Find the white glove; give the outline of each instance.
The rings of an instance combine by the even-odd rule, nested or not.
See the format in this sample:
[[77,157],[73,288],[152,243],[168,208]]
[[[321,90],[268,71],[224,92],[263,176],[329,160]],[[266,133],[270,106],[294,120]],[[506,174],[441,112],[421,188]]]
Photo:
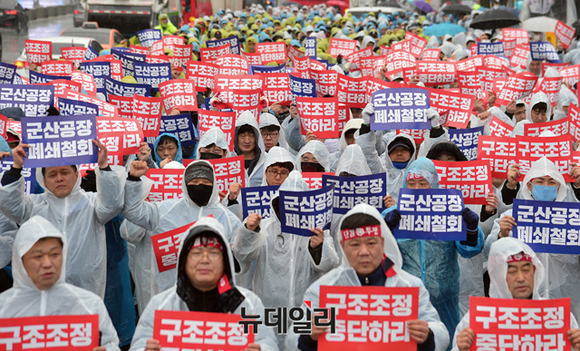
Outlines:
[[440,116],[438,112],[433,108],[430,108],[425,111],[427,117],[431,122],[431,128],[436,128],[440,127]]
[[362,117],[363,121],[364,124],[369,125],[371,116],[372,115],[375,113],[375,109],[373,103],[371,102],[369,102],[365,107],[362,113]]

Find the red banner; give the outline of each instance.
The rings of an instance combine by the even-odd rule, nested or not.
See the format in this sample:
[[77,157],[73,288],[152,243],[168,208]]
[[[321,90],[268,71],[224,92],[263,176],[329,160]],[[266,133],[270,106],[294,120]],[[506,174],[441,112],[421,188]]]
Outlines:
[[118,116],[124,118],[133,118],[132,112],[133,106],[133,97],[128,97],[120,96],[108,94],[109,101],[112,105],[116,106],[118,112]]
[[80,83],[69,80],[63,79],[57,79],[46,83],[42,83],[38,85],[50,85],[54,86],[55,91],[54,89],[55,96],[59,96],[63,95],[65,90],[70,90],[79,93],[81,92],[82,86]]
[[575,141],[576,141],[580,140],[580,108],[573,104],[570,104],[569,108],[568,117],[570,123],[569,126],[569,132],[572,136],[574,140]]
[[338,102],[342,104],[346,104],[350,107],[364,108],[367,103],[367,96],[366,91],[367,79],[366,77],[354,78],[344,75],[338,75],[337,90]]
[[510,350],[544,350],[548,348],[555,350],[570,350],[571,345],[567,333],[570,328],[570,299],[537,300],[527,299],[500,299],[471,296],[469,306],[469,327],[473,330],[475,337],[471,346],[471,351],[487,349]]
[[558,120],[540,123],[529,123],[524,125],[524,135],[530,137],[535,137],[540,136],[540,134],[546,131],[550,131],[556,136],[561,136],[569,134],[569,123],[570,119],[568,117]]
[[461,61],[456,62],[456,70],[459,71],[477,71],[479,67],[483,66],[484,64],[483,62],[484,56],[478,55],[476,55]]
[[164,56],[154,55],[146,55],[145,60],[146,63],[153,63],[151,64],[160,63],[170,63],[170,59],[168,56],[162,55]]
[[504,52],[505,56],[509,58],[510,57],[512,56],[516,45],[517,45],[517,41],[516,39],[513,39],[509,40],[502,40],[504,48]]
[[430,107],[436,109],[441,116],[447,116],[447,121],[445,125],[462,129],[466,128],[470,120],[475,99],[474,96],[467,95],[465,94],[455,93],[440,89],[429,89],[429,97]]
[[243,52],[242,50],[242,56],[247,59],[249,64],[252,65],[261,65],[263,64],[262,59],[262,57],[260,53],[251,53]]
[[192,61],[188,61],[186,69],[186,78],[194,83],[195,87],[198,92],[205,92],[207,88],[212,89],[214,88],[214,77],[219,73],[219,69],[217,65],[210,63],[206,62]]
[[236,118],[242,113],[249,110],[257,119],[261,110],[260,97],[261,95],[260,90],[239,89],[237,90],[227,90],[219,92],[218,97],[222,101],[215,106],[219,109],[233,109],[236,113]]
[[393,50],[389,47],[382,45],[380,45],[379,48],[379,56],[385,56],[391,53]]
[[169,57],[170,62],[172,67],[184,67],[188,61],[192,59],[192,45],[183,45],[175,44],[170,46],[163,46],[169,48],[173,51],[173,56]]
[[344,129],[345,124],[351,119],[351,115],[350,108],[346,106],[339,104],[338,113],[338,127],[339,135],[342,135],[342,133]]
[[495,116],[493,116],[491,120],[489,125],[490,135],[496,137],[510,137],[512,132],[513,132],[514,127]]
[[201,61],[211,63],[213,63],[217,58],[222,56],[231,54],[231,46],[228,44],[224,44],[224,45],[216,47],[210,48],[202,48],[200,49]]
[[297,97],[295,99],[301,122],[302,135],[306,135],[307,131],[311,131],[319,138],[325,139],[330,138],[339,138],[338,127],[338,98],[319,98]]
[[419,80],[427,86],[432,86],[449,84],[455,82],[455,64],[451,62],[441,61],[437,62],[429,61],[417,61],[417,73],[419,76]]
[[300,78],[310,79],[310,61],[311,61],[309,57],[305,56],[306,57],[299,58],[295,58],[293,59],[294,75]]
[[269,43],[256,43],[256,52],[260,53],[262,63],[265,64],[272,62],[279,64],[286,62],[286,42],[273,42]]
[[236,76],[216,75],[214,78],[214,91],[232,90],[241,89],[262,89],[262,77],[253,75],[240,76]]
[[335,58],[339,55],[341,55],[344,57],[356,51],[357,42],[356,40],[331,38],[330,40],[329,49],[328,53]]
[[356,51],[346,56],[347,61],[351,64],[350,66],[350,70],[352,71],[359,70],[360,68],[360,59],[362,58],[371,57],[373,56],[373,52],[371,47],[368,47],[361,50]]
[[96,98],[68,89],[65,89],[62,95],[54,95],[59,98],[61,97],[73,100],[88,102],[97,105],[99,109],[99,114],[100,114],[106,117],[118,117],[118,113],[117,108],[113,105]]
[[449,189],[457,189],[461,190],[465,204],[472,204],[487,205],[486,198],[488,194],[493,193],[493,189],[490,166],[488,161],[484,160],[467,161],[459,162],[445,162],[432,160],[436,167],[439,178],[440,188]]
[[73,65],[74,65],[72,61],[56,60],[52,60],[48,61],[44,61],[42,64],[42,74],[54,75],[63,76],[71,76],[73,69]]
[[557,38],[564,47],[564,48],[568,49],[572,41],[575,34],[575,29],[558,20],[558,21],[555,28],[555,34]]
[[562,79],[561,77],[544,77],[540,86],[540,91],[544,92],[550,100],[550,102],[553,109],[558,104],[560,88],[561,87]]
[[478,141],[478,160],[487,160],[490,162],[492,177],[507,179],[507,172],[510,166],[515,163],[516,151],[516,138],[497,137],[481,135]]
[[226,136],[229,146],[229,151],[234,149],[235,121],[235,112],[224,112],[204,110],[199,109],[198,112],[198,123],[199,139],[210,129],[216,127],[222,130]]
[[424,50],[422,56],[422,60],[427,61],[439,61],[440,55],[440,49],[432,48],[433,49],[428,49]]
[[331,70],[311,70],[310,74],[312,79],[315,79],[316,83],[316,90],[319,96],[327,96],[325,95],[335,96],[337,91],[338,72]]
[[504,78],[508,77],[508,71],[504,68],[493,68],[486,66],[481,66],[478,70],[480,86],[482,90],[488,91],[492,91],[493,87],[494,79],[499,78]]
[[416,60],[414,56],[407,52],[401,51],[393,51],[392,53],[388,54],[385,58],[386,72],[391,76],[404,69],[411,68],[415,68],[417,65]]
[[248,74],[249,67],[248,60],[242,56],[238,55],[228,54],[230,55],[222,55],[215,59],[215,64],[218,66],[220,75],[235,75]]
[[99,139],[107,148],[110,155],[127,155],[139,153],[140,144],[144,139],[142,130],[138,122],[132,119],[122,118],[97,117],[97,134]]
[[545,76],[546,70],[550,67],[554,68],[558,71],[571,65],[570,64],[569,62],[563,63],[556,63],[542,62],[542,76]]
[[0,136],[1,136],[5,139],[6,139],[7,125],[7,117],[1,114],[0,115]]
[[154,181],[153,185],[148,196],[148,200],[152,202],[158,202],[170,199],[179,199],[183,197],[182,188],[182,181],[184,170],[182,169],[152,169],[150,168],[147,173],[147,177]]
[[506,105],[513,100],[518,100],[523,98],[529,95],[532,91],[538,79],[538,77],[531,73],[526,71],[513,74],[509,77],[507,82],[504,87],[496,97],[495,106],[499,106]]
[[475,96],[481,88],[479,81],[479,73],[476,71],[457,71],[458,85],[460,90],[462,94],[466,94],[470,95]]
[[156,310],[155,314],[153,332],[153,338],[159,341],[162,349],[207,351],[219,349],[219,350],[238,351],[245,350],[249,344],[254,342],[254,336],[253,331],[246,335],[243,331],[243,325],[238,323],[241,319],[241,316],[236,314],[174,311],[162,310]]
[[566,67],[559,70],[559,72],[562,77],[563,84],[564,83],[566,83],[571,89],[580,79],[580,65],[574,65],[572,66]]
[[263,82],[262,85],[262,91],[265,97],[267,98],[269,105],[278,102],[284,105],[290,105],[292,101],[292,96],[290,88],[289,75],[286,73],[270,73],[266,74],[258,74],[259,77],[262,77]]
[[516,148],[515,163],[519,163],[521,175],[519,181],[523,180],[531,166],[530,164],[544,156],[553,161],[566,181],[571,183],[572,179],[569,174],[570,167],[570,163],[574,162],[572,158],[572,138],[569,134],[564,136],[548,137],[540,137],[520,136],[516,137]]
[[182,111],[196,111],[197,109],[196,86],[195,81],[186,79],[173,79],[160,83],[159,84],[159,90],[162,97],[166,112],[167,111],[171,111],[171,109],[176,108]]
[[143,130],[144,137],[156,137],[159,135],[160,125],[160,121],[162,113],[162,98],[152,97],[145,97],[138,95],[134,95],[133,99],[132,112],[133,118],[138,120]]
[[94,78],[92,75],[82,72],[78,71],[74,71],[71,75],[71,81],[77,82],[81,84],[83,91],[84,89],[87,93],[87,94],[94,97],[97,93],[97,88],[95,83]]
[[131,43],[130,48],[130,53],[140,54],[145,55],[149,55],[150,53],[150,52],[149,48],[140,46],[132,45]]
[[[216,183],[220,192],[228,192],[230,184],[237,183],[241,184],[241,188],[245,187],[245,179],[244,156],[234,156],[236,157],[231,157],[219,159],[213,159],[207,160],[213,165],[216,179]],[[187,167],[188,164],[194,161],[185,159],[183,164]]]
[[375,351],[382,351],[386,348],[399,351],[413,351],[417,350],[417,344],[410,336],[407,326],[407,322],[418,318],[419,300],[419,287],[384,287],[320,286],[320,307],[334,307],[336,312],[336,332],[322,334],[318,341],[319,351],[350,351],[354,350]]
[[25,39],[25,47],[27,59],[28,63],[40,64],[45,61],[49,61],[52,60],[52,42],[46,41]]
[[[151,236],[152,244],[159,272],[164,272],[173,269],[177,267],[178,255],[179,250],[182,244],[182,239],[189,229],[195,222],[179,227],[169,231]],[[183,174],[184,170],[178,170]],[[149,169],[148,173],[153,170]],[[174,171],[179,171],[177,170],[171,170]]]
[[392,44],[391,47],[393,51],[401,51],[408,52],[416,58],[421,57],[423,50],[427,43],[425,39],[411,33],[412,32],[407,32],[403,41],[396,43]]
[[8,120],[6,124],[7,128],[10,128],[14,130],[20,134],[22,136],[21,123],[20,121],[16,121]]
[[47,350],[91,350],[99,345],[100,334],[99,333],[99,315],[53,315],[51,316],[40,316],[0,319],[0,345],[6,345],[0,348],[1,350],[30,350],[34,351]]
[[503,40],[510,40],[515,39],[517,44],[519,45],[524,44],[522,45],[527,45],[529,42],[529,38],[528,33],[525,29],[513,28],[503,28],[502,30],[502,34]]
[[60,49],[61,51],[62,58],[66,60],[72,61],[74,64],[75,69],[77,69],[82,61],[84,61],[84,55],[87,49],[84,47],[76,47],[72,46],[74,47],[64,47]]
[[527,57],[530,52],[529,45],[522,45],[518,44],[514,49],[511,57],[510,58],[510,63],[511,67],[515,68],[517,67],[525,69],[527,68]]
[[[301,58],[306,56],[306,53],[298,50],[298,49],[291,45],[288,45],[288,55],[291,59],[296,58]],[[260,61],[259,65],[263,64]],[[261,56],[259,56],[260,58],[261,61]]]
[[311,190],[312,189],[318,189],[322,188],[322,176],[325,175],[329,175],[333,176],[336,174],[332,172],[302,172],[301,174],[303,179],[307,183]]

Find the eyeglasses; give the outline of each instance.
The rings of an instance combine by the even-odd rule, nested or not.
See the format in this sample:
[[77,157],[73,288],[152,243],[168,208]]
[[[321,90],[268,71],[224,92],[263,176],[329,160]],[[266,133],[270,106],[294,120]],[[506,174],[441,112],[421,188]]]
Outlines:
[[196,260],[200,260],[207,254],[208,259],[212,261],[214,261],[220,259],[223,255],[220,249],[207,249],[197,248],[190,250],[190,251],[188,255],[194,259]]
[[287,170],[282,170],[280,171],[272,169],[268,169],[267,172],[271,174],[274,177],[281,176],[279,177],[284,177],[284,178],[288,176],[290,172]]
[[272,138],[272,139],[278,136],[279,134],[279,132],[264,132],[260,134],[266,139],[267,138]]

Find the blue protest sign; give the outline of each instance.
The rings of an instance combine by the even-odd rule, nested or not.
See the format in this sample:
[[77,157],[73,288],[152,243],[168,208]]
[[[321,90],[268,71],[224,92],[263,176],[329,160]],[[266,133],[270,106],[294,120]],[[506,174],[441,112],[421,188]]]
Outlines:
[[536,61],[540,60],[547,60],[551,63],[560,63],[559,55],[553,45],[549,42],[545,41],[539,42],[529,42],[532,60]]
[[134,77],[138,83],[150,85],[154,88],[158,88],[158,84],[166,81],[172,79],[171,72],[171,65],[169,62],[165,63],[157,63],[136,62],[134,65]]
[[229,44],[231,49],[231,54],[234,54],[239,55],[240,53],[240,47],[239,40],[237,36],[233,36],[228,38],[223,39],[206,41],[207,48],[211,48],[218,47],[228,44]]
[[[36,168],[23,168],[21,173],[25,180],[25,193],[30,194],[35,193],[36,175]],[[13,165],[14,161],[12,156],[8,156],[1,160],[0,161],[0,172],[8,171]]]
[[60,76],[44,74],[36,72],[31,70],[30,72],[29,70],[29,75],[30,83],[33,84],[38,84],[47,83],[56,80],[62,79],[67,80],[71,80],[71,76]]
[[331,176],[326,174],[322,175],[322,183],[323,187],[334,185],[333,213],[341,214],[345,214],[356,205],[360,203],[366,203],[376,208],[381,212],[384,208],[384,203],[383,199],[387,194],[387,188],[386,173],[380,173],[366,176],[348,177]]
[[98,105],[87,102],[74,100],[60,97],[58,101],[57,105],[60,115],[82,115],[91,114],[98,115]]
[[137,32],[137,36],[140,42],[141,46],[146,47],[148,48],[152,46],[153,43],[162,39],[162,34],[160,29],[146,29]]
[[280,214],[281,226],[282,232],[311,237],[313,234],[310,230],[317,227],[323,229],[329,228],[332,220],[333,208],[333,187],[329,186],[314,190],[308,191],[279,191]]
[[16,74],[16,70],[17,68],[14,64],[4,63],[0,62],[0,84],[13,84],[14,82],[14,78]]
[[[18,85],[24,85],[24,82],[21,76],[17,73],[15,75],[13,84]],[[5,83],[0,83],[0,84],[4,84]]]
[[259,187],[242,188],[241,190],[243,214],[243,218],[245,218],[252,213],[257,213],[261,215],[263,219],[271,217],[273,214],[271,211],[272,209],[270,205],[271,200],[278,195],[278,190],[279,186],[261,186]]
[[461,190],[455,189],[413,189],[401,188],[399,195],[399,199],[397,207],[401,214],[401,219],[394,232],[394,236],[398,239],[403,238],[450,241],[461,240],[466,240],[466,225],[463,220],[462,213],[464,206]]
[[84,60],[91,60],[99,56],[99,54],[96,50],[89,46],[85,52],[84,56]]
[[174,115],[162,116],[161,119],[160,130],[159,134],[167,133],[174,134],[179,140],[182,146],[192,145],[196,145],[197,132],[191,120],[191,115],[187,113],[186,114]]
[[479,55],[489,55],[504,56],[504,47],[503,42],[499,41],[500,42],[488,43],[477,43],[478,56]]
[[306,37],[304,41],[305,50],[306,55],[310,57],[312,59],[316,59],[317,55],[317,38],[315,37]]
[[125,75],[134,76],[134,64],[138,62],[146,62],[146,55],[138,54],[134,53],[124,52],[120,50],[113,49],[111,50],[115,59],[120,60],[122,64],[122,68]]
[[513,206],[513,216],[516,221],[517,225],[514,229],[512,236],[518,238],[526,243],[536,252],[541,252],[563,254],[572,254],[576,255],[580,254],[580,203],[576,203],[553,201],[543,201],[514,199]]
[[132,97],[135,95],[139,95],[147,97],[150,97],[151,90],[151,86],[146,84],[124,83],[108,77],[105,77],[105,88],[107,95],[114,95],[128,97]]
[[250,75],[254,74],[265,73],[287,73],[286,66],[285,62],[284,64],[277,66],[254,65],[249,65],[249,73]]
[[483,135],[484,126],[474,128],[466,129],[448,129],[449,136],[449,140],[457,145],[458,147],[467,158],[469,161],[476,160],[477,158],[478,139],[480,135]]
[[93,76],[97,90],[97,92],[105,94],[106,93],[105,86],[104,77],[111,77],[111,63],[107,61],[96,61],[92,62],[84,62],[80,63],[79,68],[81,72],[89,74]]
[[371,130],[421,129],[431,129],[431,122],[426,115],[426,110],[430,107],[429,100],[429,91],[425,89],[413,88],[389,88],[376,91],[372,95],[372,99],[375,109],[374,116],[371,117]]
[[20,107],[24,112],[26,116],[34,117],[39,116],[46,116],[48,113],[48,109],[54,105],[54,86],[50,85],[10,85],[2,84],[0,87],[0,109],[8,107]]
[[293,100],[295,96],[304,97],[317,97],[316,90],[316,81],[313,79],[300,78],[289,74],[290,85],[290,89],[292,94]]
[[98,159],[98,150],[91,140],[97,138],[96,115],[58,116],[34,117],[25,117],[21,118],[22,128],[22,143],[30,145],[27,157],[23,159],[25,167],[46,167],[96,163]]

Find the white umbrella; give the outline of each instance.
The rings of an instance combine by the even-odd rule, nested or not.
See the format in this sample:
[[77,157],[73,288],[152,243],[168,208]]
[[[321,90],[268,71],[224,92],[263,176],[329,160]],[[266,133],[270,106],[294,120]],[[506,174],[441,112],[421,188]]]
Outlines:
[[556,25],[558,21],[556,19],[544,16],[534,17],[524,21],[520,27],[528,31],[533,32],[554,32]]

